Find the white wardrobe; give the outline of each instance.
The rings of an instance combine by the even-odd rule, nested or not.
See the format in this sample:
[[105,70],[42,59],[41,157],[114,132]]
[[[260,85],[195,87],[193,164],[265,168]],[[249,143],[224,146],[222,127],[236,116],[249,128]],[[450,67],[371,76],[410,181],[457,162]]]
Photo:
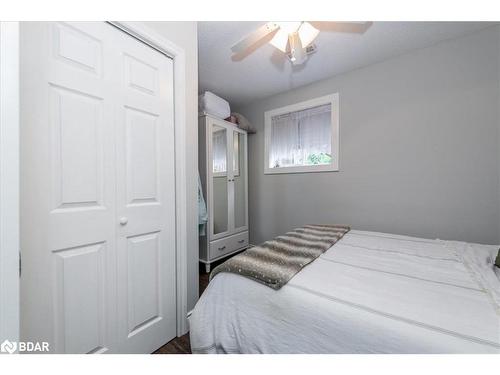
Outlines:
[[230,255],[247,248],[249,239],[248,228],[248,204],[247,133],[229,122],[209,116],[199,116],[199,167],[203,193],[206,200],[208,212],[208,221],[205,235],[200,236],[200,262],[205,264],[206,272],[210,272],[211,264]]

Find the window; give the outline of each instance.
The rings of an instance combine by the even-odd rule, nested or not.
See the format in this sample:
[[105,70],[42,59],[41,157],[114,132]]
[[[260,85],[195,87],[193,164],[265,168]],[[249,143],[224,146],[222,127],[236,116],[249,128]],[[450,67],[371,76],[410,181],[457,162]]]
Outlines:
[[339,161],[339,132],[338,109],[338,93],[265,112],[265,174],[284,173],[293,173],[331,171],[338,171]]

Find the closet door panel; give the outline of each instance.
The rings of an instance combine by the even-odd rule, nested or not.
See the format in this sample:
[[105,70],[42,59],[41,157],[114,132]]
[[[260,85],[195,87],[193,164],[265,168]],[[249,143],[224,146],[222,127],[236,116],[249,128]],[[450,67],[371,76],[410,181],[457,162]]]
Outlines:
[[26,341],[48,341],[51,352],[60,353],[109,352],[115,348],[115,254],[116,244],[114,227],[115,207],[113,94],[107,73],[112,70],[113,63],[105,47],[110,27],[103,23],[65,23],[29,22],[21,26],[21,141],[21,242],[23,266],[21,281],[21,340]]
[[89,26],[82,23],[79,24],[58,23],[54,24],[53,41],[53,54],[54,58],[75,68],[94,74],[99,77],[102,77],[103,55],[103,39],[93,33],[93,31],[89,31]]
[[66,352],[73,353],[103,353],[108,350],[105,332],[107,322],[106,311],[106,278],[105,265],[106,243],[98,243],[55,252],[55,274],[57,285],[55,296],[55,313],[56,319],[65,329],[56,329],[57,341],[64,346]]
[[71,91],[65,88],[52,86],[50,90],[53,144],[54,186],[54,209],[64,209],[70,207],[103,207],[103,201],[103,131],[104,126],[102,114],[103,110],[102,98],[90,96],[86,93]]
[[117,284],[119,318],[118,337],[120,353],[151,352],[176,336],[175,279],[175,166],[173,100],[173,65],[172,60],[136,40],[124,36],[116,42],[116,77],[121,88],[117,104],[118,119],[116,123],[117,139],[117,183],[118,285]]
[[159,153],[159,146],[157,142],[159,138],[158,114],[144,112],[134,108],[124,107],[125,117],[126,147],[126,172],[127,180],[126,184],[127,202],[129,206],[137,205],[141,206],[145,203],[160,205],[158,170],[160,164],[158,159]]
[[161,319],[161,303],[158,266],[160,263],[160,237],[158,232],[129,237],[127,243],[127,274],[128,290],[127,301],[128,317],[127,321],[128,329],[128,335],[133,336],[145,327],[153,324]]

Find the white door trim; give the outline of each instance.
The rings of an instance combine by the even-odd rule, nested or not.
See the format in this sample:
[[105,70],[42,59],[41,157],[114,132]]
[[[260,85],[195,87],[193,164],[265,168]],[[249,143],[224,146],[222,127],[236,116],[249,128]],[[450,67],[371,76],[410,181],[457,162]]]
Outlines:
[[0,22],[0,342],[6,340],[19,341],[19,22]]
[[185,72],[186,68],[185,53],[183,49],[138,22],[118,22],[114,21],[109,23],[173,59],[174,71],[174,96],[175,146],[176,206],[176,273],[177,333],[178,337],[188,332],[187,315],[187,205],[186,190],[187,186],[186,163],[186,135],[185,131],[186,121],[185,90],[186,92]]

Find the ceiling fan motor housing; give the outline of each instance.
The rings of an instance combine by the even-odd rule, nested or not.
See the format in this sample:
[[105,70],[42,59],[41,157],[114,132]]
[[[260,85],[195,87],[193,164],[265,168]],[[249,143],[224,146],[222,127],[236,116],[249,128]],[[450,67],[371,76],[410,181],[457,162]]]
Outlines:
[[304,57],[300,63],[297,59],[294,60],[292,55],[292,51],[288,52],[286,55],[290,61],[293,65],[299,65],[306,61],[309,55],[310,55],[316,52],[317,50],[317,48],[315,44],[314,43],[307,46],[307,47],[303,49],[304,51]]

